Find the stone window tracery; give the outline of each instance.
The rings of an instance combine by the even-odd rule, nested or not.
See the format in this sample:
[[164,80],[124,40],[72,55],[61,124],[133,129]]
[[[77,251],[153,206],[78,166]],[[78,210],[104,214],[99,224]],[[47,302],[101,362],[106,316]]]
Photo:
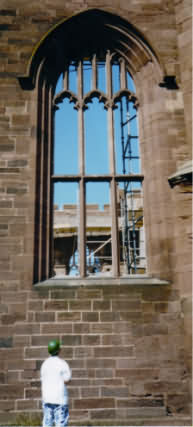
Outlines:
[[[72,105],[77,112],[77,128],[78,138],[75,151],[78,161],[75,174],[66,172],[67,167],[60,167],[60,173],[57,173],[57,168],[54,164],[51,182],[55,194],[57,185],[64,194],[70,191],[76,191],[76,202],[70,204],[65,202],[61,209],[54,209],[53,219],[54,255],[53,268],[57,278],[74,275],[82,277],[91,276],[110,275],[114,277],[145,272],[145,258],[143,220],[142,182],[143,178],[140,172],[136,109],[138,104],[133,81],[128,71],[125,59],[112,50],[106,49],[99,54],[95,53],[88,58],[82,58],[66,63],[60,80],[61,88],[57,86],[53,101],[53,109],[57,118],[57,111],[62,105],[64,101]],[[106,113],[106,134],[101,135],[97,141],[90,124],[90,136],[87,137],[86,115],[94,102],[98,103]],[[99,205],[90,203],[89,194],[94,194],[96,190],[107,195],[103,208]],[[59,156],[69,156],[66,164],[72,160],[72,152],[62,152],[61,145],[58,149]],[[70,144],[67,135],[62,135],[63,144]],[[105,166],[101,169],[105,149],[107,159]],[[64,120],[72,120],[65,109]],[[97,156],[97,145],[101,155]],[[90,154],[86,154],[90,146]],[[58,199],[54,198],[55,205]],[[57,142],[55,137],[55,148]]]
[[[165,70],[153,49],[140,31],[123,18],[101,10],[91,9],[63,20],[49,30],[33,50],[26,75],[18,79],[23,89],[33,91],[32,98],[38,110],[34,114],[33,125],[37,132],[35,139],[36,160],[35,187],[34,250],[34,284],[56,276],[56,269],[61,266],[67,277],[71,275],[71,268],[75,268],[80,277],[105,274],[115,277],[136,273],[144,273],[146,268],[144,257],[145,249],[143,223],[143,198],[142,185],[143,177],[140,169],[137,125],[133,131],[133,124],[139,119],[142,164],[145,171],[144,185],[148,260],[148,272],[154,271],[152,264],[152,252],[147,199],[148,194],[149,176],[144,142],[147,116],[146,101],[150,78],[154,79],[154,86],[167,87]],[[72,133],[78,135],[77,143],[71,145],[71,156],[64,170],[57,167],[54,158],[59,151],[57,143],[57,118],[64,105],[71,108],[70,121],[66,120],[67,125],[73,122]],[[95,145],[95,163],[89,161],[89,157],[93,149],[90,136],[91,128],[91,112],[97,105],[106,117],[106,138],[98,138],[99,143]],[[78,194],[75,201],[71,202],[64,200],[63,209],[56,209],[56,188],[72,187],[72,192]],[[101,193],[108,194],[102,208],[96,199],[91,201],[89,194],[95,194],[100,183]],[[68,242],[70,260],[66,252],[61,250],[63,236]],[[60,216],[64,215],[72,220],[72,227],[64,227],[65,223]],[[98,236],[93,234],[97,227],[93,227],[93,216],[100,219],[98,223]],[[101,139],[105,140],[102,147],[105,166],[100,161]],[[74,219],[75,213],[74,205],[78,205],[76,216],[79,220],[76,228]],[[62,86],[59,91],[57,83],[63,73]],[[70,239],[75,227],[76,239]],[[100,220],[104,224],[99,236]],[[95,130],[98,135],[102,125]],[[66,138],[63,147],[69,145]],[[138,97],[141,105],[138,110]],[[136,150],[130,149],[133,143]],[[67,158],[61,153],[61,159]],[[137,91],[133,88],[134,81]],[[72,78],[76,73],[77,79]],[[100,115],[98,110],[98,124]],[[68,135],[65,131],[61,135]]]

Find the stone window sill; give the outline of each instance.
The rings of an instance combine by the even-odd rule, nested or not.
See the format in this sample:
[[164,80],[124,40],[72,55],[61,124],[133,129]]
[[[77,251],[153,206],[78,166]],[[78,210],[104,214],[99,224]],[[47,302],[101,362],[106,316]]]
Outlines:
[[129,275],[123,277],[117,278],[105,277],[95,278],[97,277],[77,278],[72,277],[64,278],[51,278],[42,282],[34,284],[36,289],[49,288],[61,288],[77,286],[102,286],[123,285],[146,286],[159,285],[166,286],[170,284],[170,282],[165,280],[150,276],[146,275]]

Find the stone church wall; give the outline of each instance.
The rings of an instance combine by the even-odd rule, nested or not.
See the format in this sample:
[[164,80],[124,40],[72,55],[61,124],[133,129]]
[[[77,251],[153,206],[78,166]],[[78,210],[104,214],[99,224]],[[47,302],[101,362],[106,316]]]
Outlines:
[[[41,362],[47,354],[47,339],[58,336],[63,341],[62,352],[73,368],[73,378],[70,388],[72,420],[78,422],[82,419],[91,422],[98,420],[114,423],[118,421],[148,425],[191,425],[189,416],[191,372],[191,225],[191,190],[189,185],[182,185],[171,189],[168,183],[168,177],[187,160],[191,160],[191,136],[190,127],[192,118],[191,105],[191,4],[186,0],[165,0],[146,2],[142,0],[99,0],[49,1],[1,0],[0,8],[0,381],[0,423],[16,422],[22,414],[41,415],[39,372]],[[33,266],[35,194],[37,94],[36,89],[29,91],[21,89],[18,78],[27,74],[29,61],[34,48],[50,29],[61,20],[89,8],[96,8],[121,16],[137,28],[151,44],[159,57],[166,75],[175,76],[179,90],[170,90],[158,86],[149,62],[139,73],[137,94],[141,106],[139,117],[142,165],[147,174],[144,184],[146,223],[148,230],[147,252],[150,275],[169,281],[169,285],[91,285],[76,285],[69,288],[33,288]]]
[[54,337],[60,339],[62,344],[62,355],[69,363],[73,371],[73,377],[69,386],[71,419],[75,422],[91,422],[98,426],[101,422],[113,425],[138,422],[144,421],[144,425],[186,425],[188,409],[189,393],[187,370],[185,365],[183,343],[183,322],[178,291],[166,285],[107,285],[100,285],[61,287],[40,286],[34,291],[14,291],[3,290],[1,298],[1,310],[0,343],[1,384],[0,388],[1,404],[0,421],[5,423],[16,419],[17,422],[26,416],[34,420],[41,420],[41,400],[39,370],[42,362],[47,355],[47,342]]

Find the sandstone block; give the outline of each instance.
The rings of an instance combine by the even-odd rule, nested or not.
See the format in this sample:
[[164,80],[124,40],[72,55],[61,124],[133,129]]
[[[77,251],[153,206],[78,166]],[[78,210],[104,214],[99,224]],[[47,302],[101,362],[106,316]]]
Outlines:
[[31,311],[42,311],[43,309],[43,301],[37,300],[33,301],[29,301],[28,304],[28,310]]
[[108,333],[112,333],[112,327],[113,329],[112,323],[95,323],[97,324],[93,323],[93,325],[91,322],[90,327],[90,332],[92,333],[103,334]]
[[70,387],[68,387],[69,397],[70,397],[70,401],[72,401],[72,399],[76,398],[76,399],[80,398],[80,390],[76,388]]
[[[44,334],[71,334],[73,331],[73,329],[72,329],[74,325],[71,324],[73,323],[60,323],[56,322],[58,323],[51,323],[41,324],[41,333]],[[75,330],[74,332],[76,332]],[[78,331],[77,332],[78,334]]]
[[51,295],[51,299],[57,300],[55,299],[64,300],[71,299],[76,297],[76,290],[72,289],[61,289],[63,290],[55,289],[57,290],[51,289],[50,293]]
[[25,358],[28,359],[44,359],[49,356],[48,355],[47,347],[35,348],[31,348],[29,347],[25,349]]
[[[129,392],[128,387],[102,387],[101,393],[102,391],[102,396],[106,397],[123,398],[128,398]],[[120,401],[117,401],[117,405],[119,406],[118,402]],[[121,400],[122,402],[122,399]]]
[[68,302],[69,306],[69,310],[71,311],[75,310],[76,311],[87,311],[91,310],[91,301],[87,300],[80,300],[76,301],[70,301]]
[[[112,408],[110,409],[103,409],[93,410],[91,413],[91,421],[92,419],[95,420],[115,420],[116,418],[116,410],[113,410]],[[121,415],[120,417],[119,415],[119,420],[122,419]]]
[[141,307],[141,302],[138,300],[127,300],[121,301],[117,300],[112,302],[112,310],[115,311],[132,311],[136,310],[139,311]]
[[31,338],[31,345],[34,346],[47,346],[49,341],[53,339],[59,339],[59,335],[55,335],[55,334],[53,335],[33,335]]
[[120,316],[118,312],[100,312],[100,318],[101,322],[113,322],[118,321],[120,320]]
[[82,389],[81,392],[81,398],[99,398],[99,388],[97,387],[89,387],[85,389]]
[[74,350],[75,359],[76,358],[92,358],[93,356],[93,349],[89,347],[85,347],[86,346],[82,347],[76,347]]
[[71,359],[73,360],[68,360],[69,363],[71,368],[74,369],[81,369],[85,368],[85,363],[84,359]]
[[61,341],[62,345],[67,346],[80,346],[82,343],[82,339],[81,335],[63,335]]
[[38,409],[38,401],[36,400],[32,400],[30,397],[28,400],[24,399],[18,400],[16,402],[16,409],[19,410],[23,411],[28,410],[34,410]]
[[94,301],[93,304],[93,310],[96,311],[110,311],[110,305],[111,305],[110,301]]
[[100,336],[98,335],[86,335],[88,336],[84,336],[83,339],[83,345],[90,346],[96,346],[100,345]]
[[133,355],[133,346],[128,346],[120,347],[122,346],[117,347],[111,346],[107,346],[109,347],[101,347],[95,348],[94,353],[95,357],[99,358],[102,357],[132,357]]
[[79,334],[88,334],[90,331],[90,324],[88,323],[77,323],[73,325],[73,331],[76,335],[76,333]]
[[25,323],[27,324],[21,323],[22,324],[17,323],[19,324],[14,325],[12,329],[14,335],[23,335],[30,334],[28,335],[35,334],[39,334],[40,332],[40,325],[37,323]]
[[90,399],[92,398],[88,399],[74,400],[74,409],[87,409],[87,408],[91,409],[102,408],[114,408],[115,404],[114,399],[110,398],[96,399]]
[[24,321],[26,320],[25,318],[26,314],[24,313],[16,313],[12,314],[5,314],[1,316],[1,321],[3,325],[16,324],[14,323]]
[[40,388],[30,388],[28,389],[29,388],[25,389],[25,398],[28,399],[36,399],[41,398],[41,392]]
[[11,411],[13,410],[15,405],[14,406],[15,401],[10,399],[11,400],[1,401],[0,402],[0,411]]
[[118,346],[123,344],[123,336],[121,335],[106,335],[102,336],[102,345],[106,346],[107,345],[118,345]]
[[86,361],[86,365],[88,368],[92,368],[96,369],[101,368],[101,369],[106,368],[114,368],[116,363],[115,359],[111,358],[113,359],[89,359]]
[[25,126],[27,122],[28,125],[30,125],[30,116],[27,114],[25,114],[21,115],[23,114],[17,115],[18,114],[13,114],[12,116],[12,120],[13,126]]
[[23,398],[24,396],[24,388],[22,384],[11,384],[9,385],[0,385],[0,390],[1,400],[14,399],[16,395],[19,398]]
[[101,298],[102,294],[102,290],[98,289],[79,289],[77,292],[77,299],[84,299],[86,300],[97,299]]
[[95,322],[99,321],[99,313],[97,312],[83,312],[82,314],[82,318],[83,322]]
[[66,301],[62,300],[50,300],[45,302],[45,307],[44,305],[45,310],[57,310],[55,311],[62,310],[68,310],[68,303]]
[[[77,312],[58,312],[57,315],[57,321],[62,322],[60,321],[67,322],[73,322],[71,321],[76,322],[81,321],[81,312],[79,311]],[[85,314],[84,312],[83,314]]]
[[35,315],[35,320],[38,322],[50,322],[55,320],[55,313],[53,312],[36,312]]

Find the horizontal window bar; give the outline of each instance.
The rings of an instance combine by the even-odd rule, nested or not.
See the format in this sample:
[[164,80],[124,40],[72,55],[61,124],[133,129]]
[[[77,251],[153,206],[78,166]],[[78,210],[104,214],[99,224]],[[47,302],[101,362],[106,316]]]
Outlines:
[[[51,180],[56,183],[57,182],[78,182],[83,179],[86,182],[92,182],[96,181],[101,182],[109,182],[111,181],[113,177],[109,175],[88,175],[84,176],[76,175],[52,175]],[[144,176],[140,174],[123,174],[121,175],[114,175],[114,178],[116,182],[123,181],[141,182],[144,180]]]
[[57,182],[79,182],[81,180],[81,176],[79,175],[52,175],[51,178],[52,181],[56,183]]
[[140,174],[124,174],[122,175],[115,175],[115,181],[119,182],[120,181],[141,182],[144,180],[144,176]]
[[86,182],[92,182],[96,181],[97,183],[97,181],[104,182],[110,182],[112,180],[112,176],[108,175],[88,175],[84,176],[85,183]]

